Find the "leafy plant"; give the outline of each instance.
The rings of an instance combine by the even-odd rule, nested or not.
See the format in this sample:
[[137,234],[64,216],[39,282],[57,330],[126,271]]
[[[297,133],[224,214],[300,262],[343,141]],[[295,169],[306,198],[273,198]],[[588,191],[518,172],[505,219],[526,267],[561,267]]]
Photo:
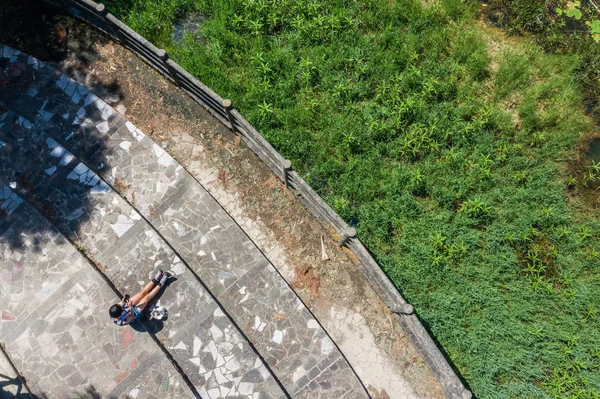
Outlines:
[[590,34],[596,42],[600,42],[600,9],[594,0],[586,0],[587,6],[584,8],[581,1],[569,1],[571,0],[565,2],[564,9],[559,7],[556,8],[556,13],[560,16],[565,16],[576,20],[580,20],[584,17],[586,26],[588,26]]
[[566,3],[566,7],[563,11],[563,9],[557,6],[556,11],[558,15],[562,15],[564,14],[565,16],[574,18],[577,20],[581,19],[582,15],[581,8],[580,10],[581,3],[578,1],[567,1]]

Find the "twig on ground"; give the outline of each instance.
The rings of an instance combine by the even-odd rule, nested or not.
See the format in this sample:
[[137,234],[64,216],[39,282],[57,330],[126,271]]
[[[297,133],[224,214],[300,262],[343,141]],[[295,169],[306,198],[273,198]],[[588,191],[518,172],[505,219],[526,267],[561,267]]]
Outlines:
[[322,260],[327,261],[325,260],[329,260],[329,258],[327,254],[326,255],[325,246],[325,239],[324,235],[321,235],[321,239],[322,255]]

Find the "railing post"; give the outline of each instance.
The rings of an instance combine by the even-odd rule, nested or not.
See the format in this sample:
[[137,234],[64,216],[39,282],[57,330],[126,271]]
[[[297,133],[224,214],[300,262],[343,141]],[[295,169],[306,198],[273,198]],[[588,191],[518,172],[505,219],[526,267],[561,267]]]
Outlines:
[[98,13],[104,20],[108,12],[106,9],[106,7],[101,3],[97,3],[95,7],[97,13]]
[[119,34],[121,32],[117,29],[115,27],[111,20],[108,17],[109,13],[104,4],[100,3],[96,3],[95,10],[97,14],[105,25],[104,29],[112,37],[114,41],[115,37],[123,43],[123,42]]
[[163,49],[158,49],[158,50],[157,54],[162,61],[170,76],[175,84],[179,87],[179,82],[176,77],[176,75],[173,70],[170,66],[168,62],[169,58],[170,58],[167,52]]
[[292,169],[292,165],[290,160],[285,159],[282,164],[282,169],[283,179],[287,189],[288,187],[289,189],[289,173]]
[[223,101],[223,107],[227,116],[228,120],[231,125],[231,130],[236,133],[238,133],[238,132],[235,126],[233,116],[232,117],[231,111],[233,108],[231,101],[232,100],[226,99],[224,100]]
[[349,227],[342,232],[340,237],[338,241],[338,246],[342,247],[342,246],[346,244],[349,239],[356,237],[356,231],[353,227]]
[[410,315],[414,313],[414,309],[413,305],[406,303],[400,306],[390,307],[390,310],[394,313],[401,315]]
[[[110,35],[112,39],[118,42],[125,47],[126,41],[120,29],[114,23],[112,19],[115,19],[114,15],[110,14],[104,5],[99,2],[96,6],[96,11],[101,17],[103,21],[106,25],[107,30],[106,32]],[[109,14],[111,18],[109,18]]]

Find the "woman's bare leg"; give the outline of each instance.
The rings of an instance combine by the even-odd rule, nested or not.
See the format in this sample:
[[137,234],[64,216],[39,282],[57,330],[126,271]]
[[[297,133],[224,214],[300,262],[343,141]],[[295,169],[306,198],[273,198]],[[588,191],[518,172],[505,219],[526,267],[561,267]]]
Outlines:
[[146,295],[141,299],[139,303],[135,304],[140,313],[141,312],[142,312],[150,300],[159,292],[162,287],[158,285],[157,285]]
[[138,305],[138,304],[144,297],[150,293],[154,286],[154,283],[151,281],[139,292],[132,297],[130,298],[129,303],[132,305]]

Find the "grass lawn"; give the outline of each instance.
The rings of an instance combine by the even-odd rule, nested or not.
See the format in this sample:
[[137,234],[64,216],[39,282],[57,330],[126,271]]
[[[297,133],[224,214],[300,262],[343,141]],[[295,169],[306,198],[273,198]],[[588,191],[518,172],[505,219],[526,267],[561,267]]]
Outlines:
[[[221,95],[232,99],[236,107],[293,165],[342,217],[357,228],[358,234],[403,295],[409,300],[478,398],[600,398],[600,226],[598,212],[580,199],[574,186],[593,184],[600,168],[594,164],[571,176],[569,164],[581,139],[590,135],[594,127],[584,115],[577,72],[580,60],[576,55],[547,54],[529,40],[509,38],[478,21],[479,2],[446,0],[424,6],[414,0],[106,0],[109,9],[149,40],[166,49],[177,62]],[[199,26],[174,40],[174,24],[186,14]]]

